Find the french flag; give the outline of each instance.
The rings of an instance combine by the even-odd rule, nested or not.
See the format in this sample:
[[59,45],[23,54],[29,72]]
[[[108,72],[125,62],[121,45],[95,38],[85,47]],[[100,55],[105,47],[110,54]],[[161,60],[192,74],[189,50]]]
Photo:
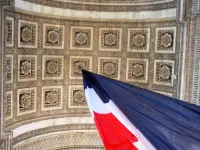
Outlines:
[[106,149],[107,150],[200,150],[200,107],[195,105],[191,104],[166,96],[143,89],[130,84],[125,83],[115,80],[83,70],[83,78],[85,94],[89,108],[99,133]]

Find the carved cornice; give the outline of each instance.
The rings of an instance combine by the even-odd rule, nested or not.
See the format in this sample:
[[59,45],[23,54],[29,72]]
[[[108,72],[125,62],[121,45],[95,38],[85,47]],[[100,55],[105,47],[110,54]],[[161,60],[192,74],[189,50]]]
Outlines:
[[100,147],[94,146],[70,146],[66,147],[57,149],[54,150],[81,150],[85,149],[90,150],[105,150],[105,148],[101,146]]
[[46,134],[54,133],[54,132],[71,131],[76,130],[77,132],[80,131],[81,133],[81,130],[86,130],[84,131],[88,130],[88,131],[92,130],[96,130],[96,126],[95,125],[85,124],[81,124],[77,125],[75,124],[71,124],[69,125],[65,125],[53,126],[49,127],[36,130],[31,131],[20,135],[16,137],[13,139],[13,143],[14,145],[20,142],[30,138],[34,138],[36,136],[40,136]]
[[83,2],[79,0],[64,1],[60,1],[50,0],[52,1],[46,0],[23,0],[30,2],[44,5],[49,6],[55,7],[72,9],[76,10],[80,10],[99,11],[118,12],[138,11],[157,10],[173,8],[176,8],[177,4],[177,0],[169,0],[171,1],[163,0],[136,0],[132,1],[128,0],[114,1],[115,0],[111,1],[102,0],[104,1],[96,0],[88,0]]
[[27,139],[14,145],[14,150],[41,150],[58,149],[64,147],[82,147],[80,146],[87,147],[104,147],[101,145],[103,145],[101,140],[97,132],[95,131],[88,131],[84,130],[80,131],[74,130],[73,131],[69,131],[57,132],[34,137],[29,139]]

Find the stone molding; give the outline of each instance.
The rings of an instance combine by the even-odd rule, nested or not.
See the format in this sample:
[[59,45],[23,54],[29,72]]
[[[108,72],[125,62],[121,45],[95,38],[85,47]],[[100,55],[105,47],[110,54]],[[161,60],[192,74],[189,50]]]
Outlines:
[[95,131],[89,130],[91,131],[85,130],[75,130],[71,131],[68,131],[56,132],[42,135],[38,136],[34,136],[33,138],[27,139],[16,144],[13,147],[14,150],[49,150],[49,148],[53,149],[57,149],[61,147],[72,146],[89,146],[102,147],[102,143],[100,138],[97,132]]
[[30,2],[47,6],[63,8],[66,8],[74,10],[82,10],[97,11],[101,11],[120,12],[137,11],[158,10],[171,8],[175,8],[177,5],[177,0],[135,0],[137,1],[123,0],[124,1],[117,0],[109,1],[109,2],[105,0],[102,1],[98,0],[88,0],[83,3],[79,0],[71,0],[65,1],[65,2],[61,0],[60,1],[50,0],[52,1],[46,0],[23,0]]

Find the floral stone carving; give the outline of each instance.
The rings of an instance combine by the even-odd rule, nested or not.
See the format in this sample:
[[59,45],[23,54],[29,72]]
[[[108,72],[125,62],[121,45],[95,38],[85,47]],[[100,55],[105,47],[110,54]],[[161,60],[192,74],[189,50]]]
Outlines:
[[139,52],[149,52],[149,48],[150,34],[150,28],[129,28],[128,31],[128,51]]
[[127,61],[127,68],[128,68],[126,76],[126,80],[130,82],[132,82],[147,83],[148,81],[148,59],[142,59],[132,58],[128,58]]
[[113,57],[99,57],[98,60],[98,73],[102,74],[108,77],[115,79],[119,79],[119,71],[121,59]]
[[157,84],[159,84],[169,86],[173,86],[173,82],[174,68],[174,61],[170,60],[156,60],[155,63],[154,79],[154,83]]
[[44,55],[43,58],[43,69],[44,67],[43,72],[43,79],[63,79],[63,56],[56,56],[48,55]]
[[165,28],[157,28],[156,31],[156,47],[155,51],[158,53],[175,53],[176,43],[176,27],[167,27]]
[[37,57],[36,55],[19,55],[18,58],[18,80],[21,81],[25,81],[36,80],[36,75],[37,77],[36,73],[37,67],[36,63]]
[[43,37],[43,48],[52,49],[63,49],[64,47],[64,34],[65,28],[64,30],[64,25],[60,25],[48,24],[44,24],[43,26],[44,30]]
[[83,87],[82,85],[69,85],[69,102],[68,107],[71,108],[87,108],[87,105],[84,92]]
[[70,31],[71,33],[71,38],[70,49],[75,49],[88,50],[92,50],[93,46],[93,28],[91,27],[84,27],[72,26]]
[[122,29],[118,28],[111,29],[109,28],[100,28],[99,35],[100,42],[99,45],[99,50],[110,51],[121,51],[121,43]]
[[82,56],[78,57],[74,56],[70,56],[70,73],[69,71],[70,75],[69,78],[72,79],[81,79],[82,77],[82,69],[86,70],[91,71],[92,67],[92,57],[88,56]]
[[62,108],[62,104],[63,96],[62,98],[63,92],[63,87],[61,86],[44,86],[46,87],[42,87],[42,93],[43,97],[42,102],[43,100],[42,105],[42,110],[45,110],[58,109]]
[[18,115],[21,115],[34,112],[36,111],[36,88],[28,88],[26,89],[18,89]]
[[27,21],[23,20],[19,20],[19,30],[18,30],[19,32],[18,47],[33,48],[37,48],[37,32],[38,24],[35,22]]

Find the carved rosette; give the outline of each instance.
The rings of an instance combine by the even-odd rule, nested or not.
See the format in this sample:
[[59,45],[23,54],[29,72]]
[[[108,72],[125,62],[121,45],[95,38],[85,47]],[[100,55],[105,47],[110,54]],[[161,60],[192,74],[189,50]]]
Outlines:
[[155,63],[154,79],[154,83],[157,84],[169,86],[173,86],[173,82],[174,78],[173,80],[174,72],[174,61],[170,60],[155,60],[154,65]]
[[126,81],[133,82],[143,83],[147,83],[148,81],[148,59],[142,59],[132,58],[128,58],[127,61],[127,68]]
[[99,57],[98,60],[98,73],[111,78],[115,79],[119,79],[119,71],[121,63],[121,59],[120,58],[110,57]]
[[83,87],[82,85],[69,85],[69,100],[68,107],[71,108],[87,108],[87,103],[86,101],[84,92]]
[[128,51],[135,52],[149,52],[149,47],[150,43],[149,45],[150,39],[150,28],[129,28],[128,31]]
[[121,51],[121,43],[122,29],[118,28],[100,28],[99,33],[99,37],[100,41],[99,46],[99,50],[108,51]]
[[37,56],[35,55],[18,55],[18,81],[27,81],[36,80],[37,76],[37,72],[36,74],[37,68]]
[[17,106],[18,112],[17,110],[17,115],[22,115],[30,113],[36,112],[36,88],[27,88],[25,89],[18,89],[17,94],[17,100],[18,98]]
[[70,32],[71,36],[70,45],[70,49],[75,49],[79,50],[77,49],[84,50],[92,50],[93,46],[93,28],[91,27],[87,27],[75,26],[71,26]]
[[158,53],[175,53],[176,43],[176,27],[167,27],[165,28],[157,28],[156,31],[156,47],[155,51]]
[[65,29],[64,25],[60,25],[48,24],[44,24],[43,27],[43,32],[44,30],[43,37],[43,48],[50,49],[64,49],[64,33]]
[[92,70],[92,57],[88,56],[81,56],[79,57],[75,56],[70,56],[70,65],[69,78],[72,79],[82,79],[82,69],[90,71]]
[[19,20],[19,23],[18,28],[19,26],[18,33],[19,31],[18,35],[19,39],[18,37],[18,47],[31,48],[37,48],[37,38],[38,32],[37,34],[38,30],[37,31],[38,27],[38,23],[36,22],[27,21],[23,20]]
[[61,86],[45,86],[43,87],[42,88],[42,110],[49,110],[60,109],[62,108],[63,100],[63,87]]
[[50,60],[46,62],[46,72],[47,74],[56,75],[58,72],[58,61],[54,60]]
[[63,79],[63,63],[64,59],[63,61],[64,57],[62,56],[57,56],[47,55],[43,55],[43,72],[42,77],[44,80],[49,79]]
[[87,33],[81,32],[77,32],[75,36],[75,43],[77,43],[79,45],[86,45],[88,41],[89,38],[88,37]]

